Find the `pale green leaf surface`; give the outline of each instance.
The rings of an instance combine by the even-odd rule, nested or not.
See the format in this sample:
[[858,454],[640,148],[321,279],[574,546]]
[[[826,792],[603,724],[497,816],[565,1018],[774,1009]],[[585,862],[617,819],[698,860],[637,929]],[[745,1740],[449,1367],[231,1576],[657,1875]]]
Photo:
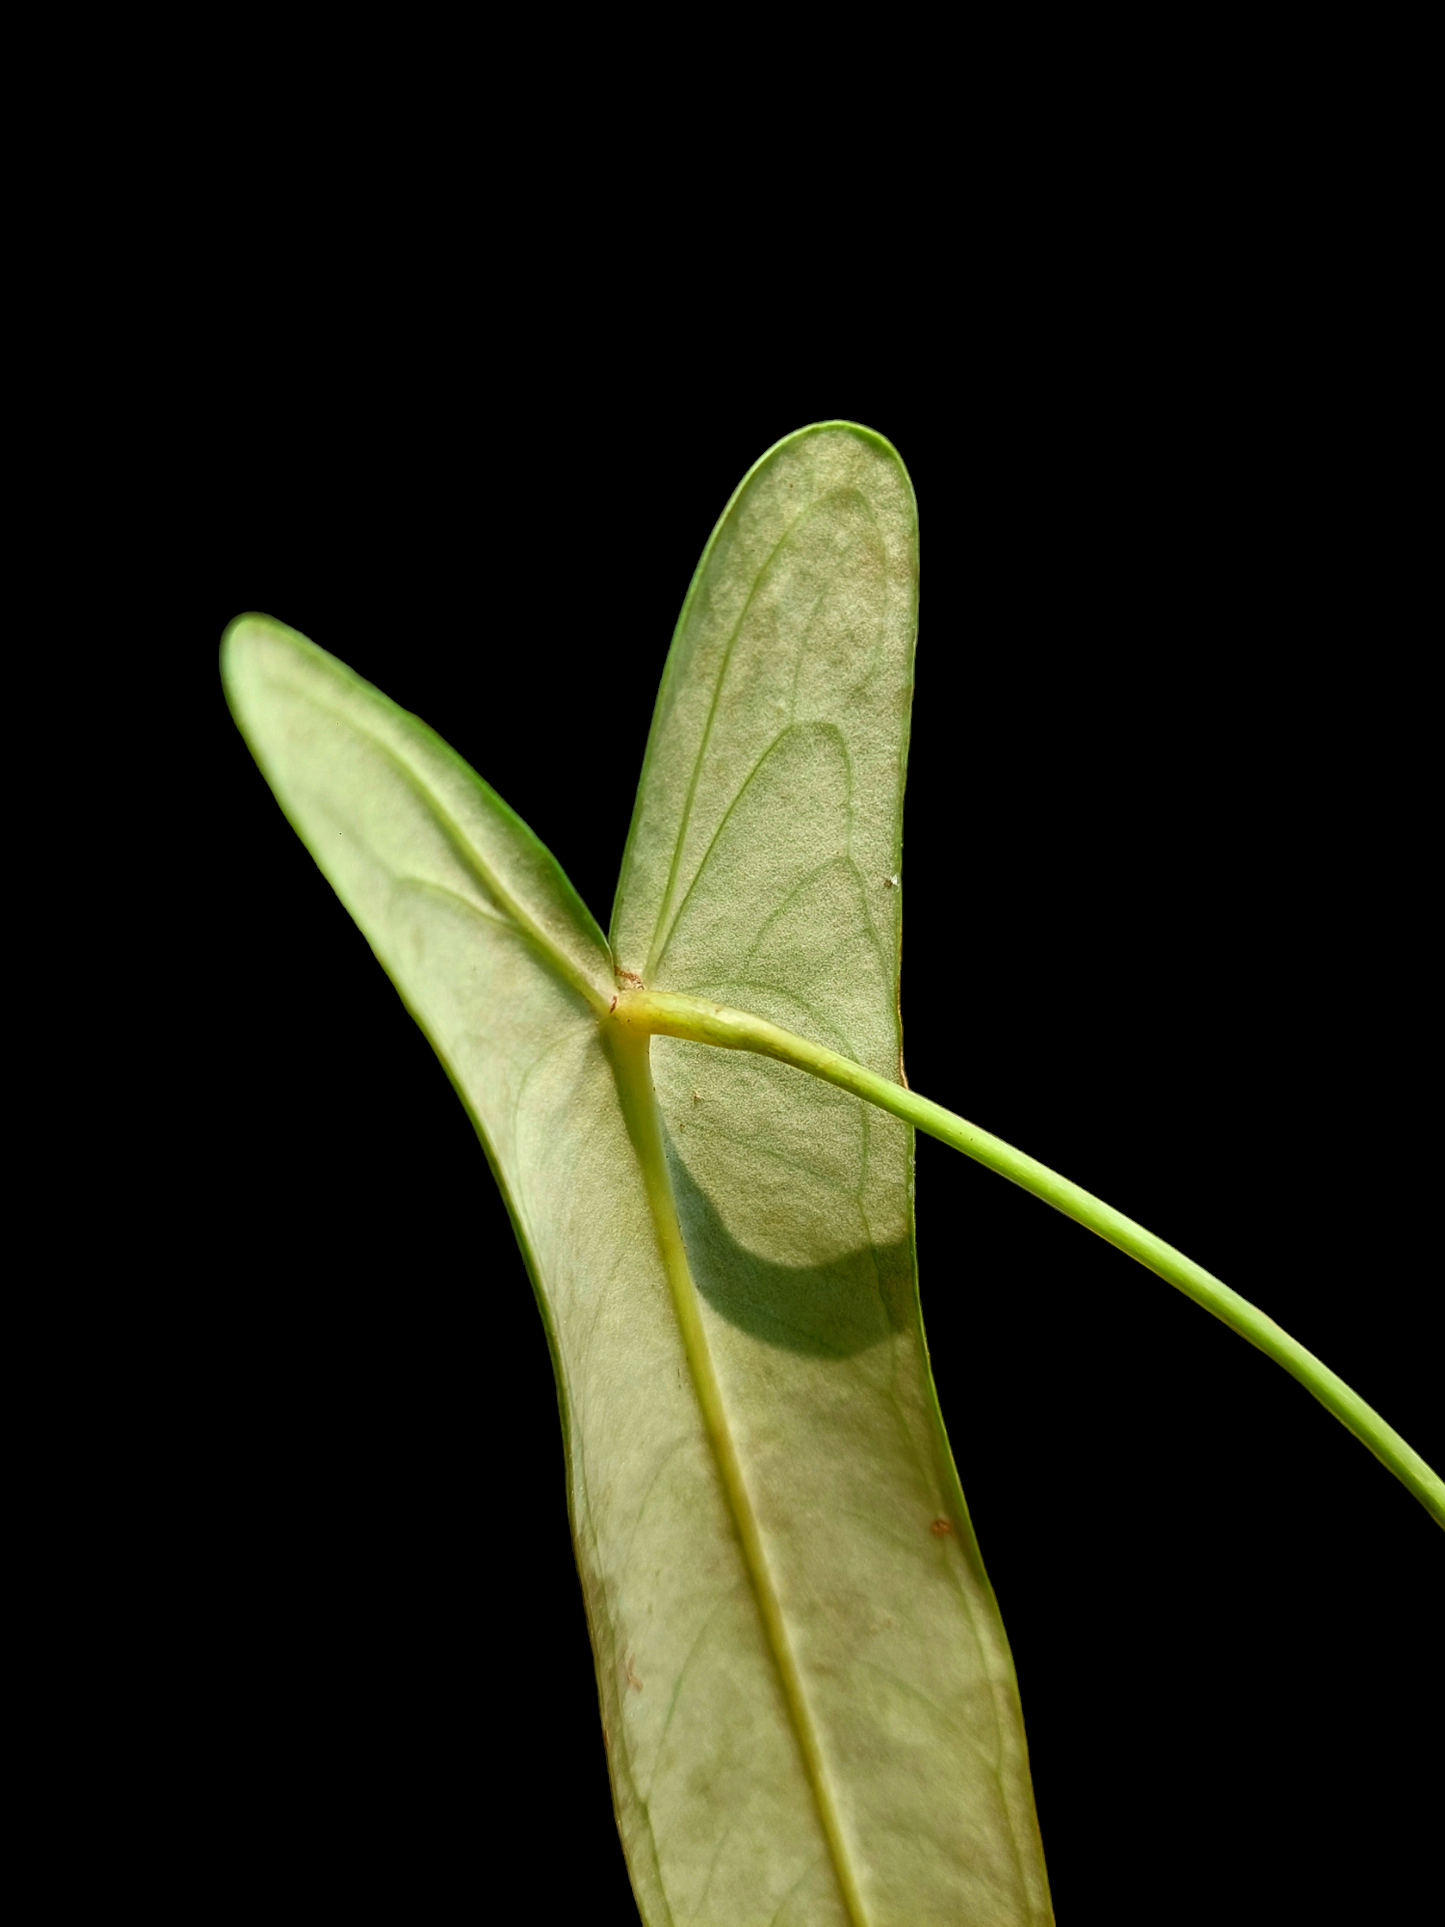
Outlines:
[[[612,960],[590,917],[542,846],[438,737],[301,636],[263,617],[242,617],[227,631],[222,663],[233,712],[282,805],[433,1043],[475,1121],[507,1199],[547,1326],[565,1421],[569,1503],[596,1659],[614,1798],[635,1890],[647,1927],[1002,1927],[1050,1920],[1011,1662],[936,1411],[919,1321],[911,1229],[911,1132],[842,1093],[770,1061],[659,1037],[650,1046],[663,1134],[641,1059],[611,1035]],[[896,1077],[899,827],[917,585],[912,491],[892,449],[864,432],[831,425],[790,438],[756,467],[727,509],[691,588],[661,691],[613,926],[618,962],[656,988],[691,991],[752,1010]]]
[[[755,1582],[774,1589],[867,1917],[872,1922],[1034,1922],[1050,1918],[1012,1665],[993,1595],[982,1571],[932,1389],[919,1315],[912,1233],[912,1132],[892,1118],[765,1058],[655,1037],[651,1057],[683,1232],[702,1302],[702,1321],[767,1560]],[[614,953],[652,989],[686,992],[752,1011],[896,1079],[902,1073],[898,1004],[901,812],[916,617],[917,545],[913,492],[893,450],[873,436],[838,424],[794,435],[758,463],[729,506],[695,575],[664,676],[613,920]]]

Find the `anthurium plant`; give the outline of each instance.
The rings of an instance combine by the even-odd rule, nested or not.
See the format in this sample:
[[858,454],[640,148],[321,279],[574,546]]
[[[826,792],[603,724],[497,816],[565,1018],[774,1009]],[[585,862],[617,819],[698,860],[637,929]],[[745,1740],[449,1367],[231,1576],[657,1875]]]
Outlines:
[[1348,1385],[1236,1292],[1128,1217],[907,1085],[899,1024],[903,797],[919,582],[916,513],[907,472],[886,440],[849,422],[826,422],[792,434],[757,461],[727,504],[689,587],[661,684],[608,934],[604,936],[551,853],[440,737],[305,637],[265,615],[241,615],[226,630],[221,661],[230,708],[277,799],[433,1046],[474,1124],[510,1213],[548,1337],[562,1417],[570,1517],[592,1641],[616,1817],[638,1906],[647,1927],[1032,1927],[1053,1919],[1014,1665],[938,1409],[923,1332],[914,1249],[914,1131],[927,1132],[1110,1241],[1285,1368],[1445,1525],[1443,1482]]

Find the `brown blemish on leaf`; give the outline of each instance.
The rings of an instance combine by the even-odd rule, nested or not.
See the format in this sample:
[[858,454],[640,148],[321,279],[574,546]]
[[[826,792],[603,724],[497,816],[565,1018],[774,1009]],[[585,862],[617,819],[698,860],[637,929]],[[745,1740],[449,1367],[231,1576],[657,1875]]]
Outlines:
[[643,1683],[636,1675],[632,1665],[632,1660],[630,1653],[625,1656],[625,1669],[628,1682],[631,1687],[638,1691],[642,1691]]
[[636,973],[619,967],[615,971],[615,978],[620,984],[641,990],[644,986],[642,978]]
[[948,1519],[940,1517],[935,1519],[929,1527],[930,1532],[935,1536],[940,1538],[950,1536],[953,1529]]

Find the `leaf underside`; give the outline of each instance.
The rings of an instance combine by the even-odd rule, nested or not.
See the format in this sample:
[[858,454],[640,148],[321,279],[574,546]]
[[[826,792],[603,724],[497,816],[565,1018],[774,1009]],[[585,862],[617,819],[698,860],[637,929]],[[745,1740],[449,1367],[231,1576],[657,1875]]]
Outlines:
[[[661,1140],[640,1135],[606,1026],[616,967],[646,983],[751,1010],[897,1079],[901,812],[916,622],[917,526],[908,476],[886,442],[844,423],[792,435],[757,463],[724,511],[688,592],[660,691],[608,945],[548,852],[437,736],[294,631],[263,617],[239,617],[222,646],[231,708],[278,799],[433,1044],[472,1117],[508,1202],[548,1332],[563,1411],[570,1511],[594,1648],[615,1805],[637,1899],[648,1927],[1002,1927],[1051,1921],[1012,1663],[938,1414],[919,1315],[912,1219],[912,1131],[896,1120],[774,1061],[665,1037],[650,1044]],[[682,1281],[665,1260],[669,1221],[681,1227]]]

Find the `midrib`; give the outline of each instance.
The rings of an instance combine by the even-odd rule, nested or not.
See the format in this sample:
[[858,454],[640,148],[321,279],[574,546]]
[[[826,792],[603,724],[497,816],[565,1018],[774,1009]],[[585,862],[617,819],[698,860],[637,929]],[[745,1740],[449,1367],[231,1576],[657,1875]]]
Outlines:
[[870,1927],[842,1830],[797,1663],[787,1633],[711,1359],[665,1159],[660,1118],[650,1071],[649,1036],[609,1026],[605,1034],[629,1131],[640,1161],[659,1246],[699,1407],[739,1541],[843,1901],[853,1927]]

